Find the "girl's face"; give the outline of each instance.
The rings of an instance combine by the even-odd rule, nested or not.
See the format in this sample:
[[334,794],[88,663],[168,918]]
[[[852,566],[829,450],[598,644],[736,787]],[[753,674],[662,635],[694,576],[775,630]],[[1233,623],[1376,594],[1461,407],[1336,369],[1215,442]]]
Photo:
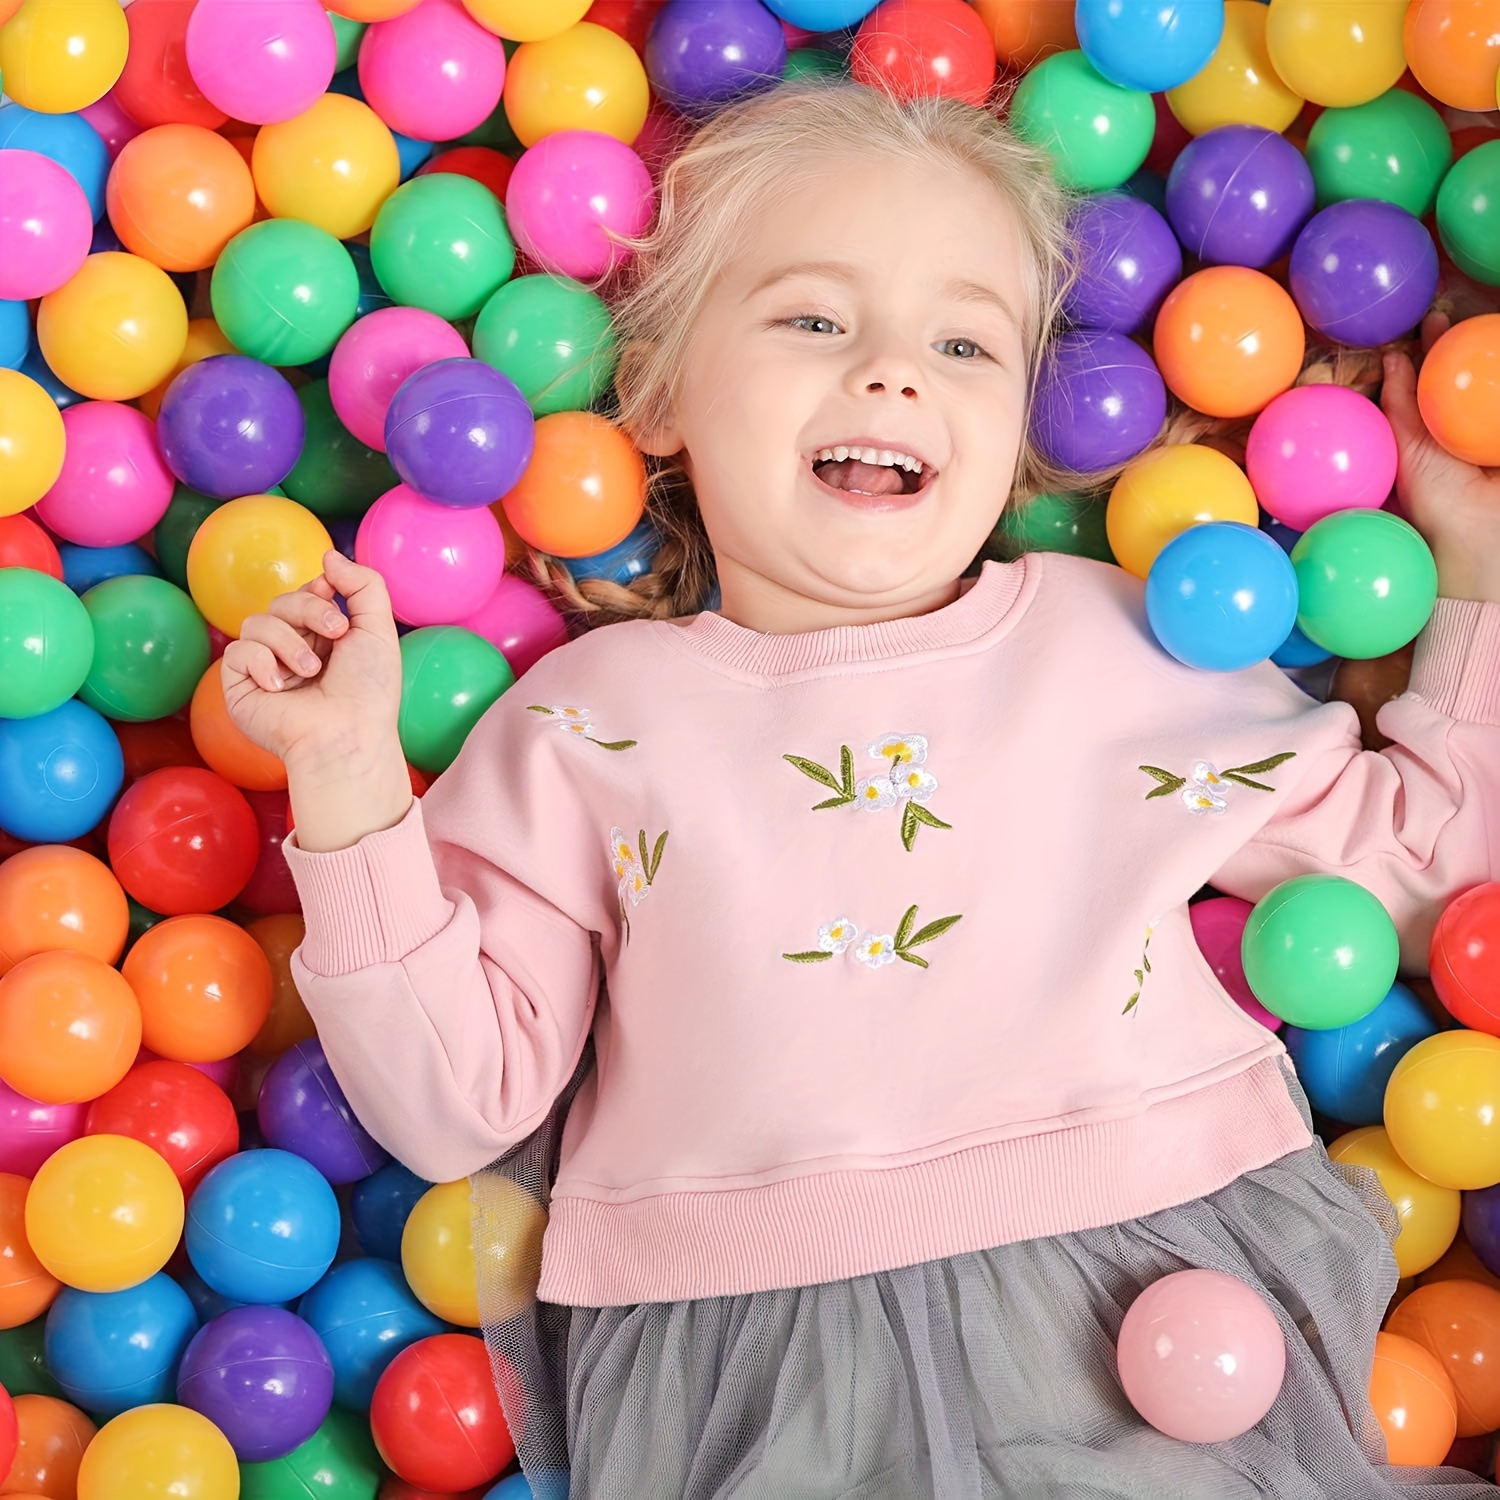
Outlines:
[[940,607],[957,597],[957,580],[987,538],[1008,495],[1022,437],[1027,383],[1020,326],[1025,295],[1019,234],[1005,202],[974,172],[919,167],[874,155],[820,168],[762,214],[710,291],[694,330],[668,427],[644,444],[655,454],[682,452],[717,560],[725,616],[750,628],[783,633],[899,617]]

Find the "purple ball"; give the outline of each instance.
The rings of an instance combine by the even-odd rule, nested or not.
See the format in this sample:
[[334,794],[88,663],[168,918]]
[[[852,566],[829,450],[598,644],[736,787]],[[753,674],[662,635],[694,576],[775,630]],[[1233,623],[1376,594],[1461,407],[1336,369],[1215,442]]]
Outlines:
[[1211,130],[1189,142],[1174,161],[1167,182],[1167,215],[1184,249],[1205,263],[1263,267],[1285,255],[1315,206],[1315,188],[1312,172],[1298,149],[1278,134],[1262,127],[1236,124]]
[[758,0],[668,0],[653,19],[644,54],[646,70],[653,89],[674,108],[693,119],[703,119],[733,99],[772,87],[781,80],[786,60],[786,42],[780,21]]
[[511,379],[481,360],[456,357],[434,361],[411,374],[397,390],[387,411],[384,429],[387,456],[403,482],[426,499],[457,508],[479,508],[497,500],[514,486],[530,461],[534,445],[535,420],[523,393]]
[[1114,467],[1141,452],[1158,434],[1167,410],[1165,384],[1150,357],[1121,333],[1082,331],[1060,335],[1047,357],[1037,385],[1031,417],[1032,438],[1051,462],[1082,472]]
[[334,1377],[331,1361],[317,1333],[298,1315],[274,1306],[251,1305],[226,1311],[201,1328],[186,1347],[177,1375],[177,1400],[212,1421],[230,1442],[240,1462],[267,1462],[287,1454],[311,1437],[327,1416],[332,1404]]
[[1163,300],[1181,278],[1183,267],[1182,251],[1168,223],[1150,204],[1123,191],[1084,198],[1071,217],[1079,271],[1064,304],[1064,314],[1076,325],[1086,329],[1126,333],[1137,332],[1153,319]]
[[1479,1260],[1492,1272],[1500,1275],[1500,1185],[1477,1190],[1465,1191],[1462,1196],[1462,1225],[1464,1234]]
[[1313,216],[1299,235],[1291,253],[1289,287],[1305,322],[1326,337],[1348,345],[1375,346],[1396,339],[1418,325],[1432,303],[1438,285],[1439,265],[1436,247],[1426,228],[1407,211],[1394,204],[1368,198],[1337,202]]
[[313,1165],[333,1185],[358,1181],[380,1169],[391,1159],[359,1123],[333,1074],[320,1043],[315,1039],[296,1044],[278,1057],[264,1077],[258,1099],[257,1119],[268,1146],[296,1154]]
[[157,439],[168,467],[188,487],[214,499],[231,499],[265,492],[278,483],[294,468],[302,449],[305,427],[303,413],[292,386],[276,369],[246,355],[228,354],[208,357],[180,371],[164,393],[157,417]]

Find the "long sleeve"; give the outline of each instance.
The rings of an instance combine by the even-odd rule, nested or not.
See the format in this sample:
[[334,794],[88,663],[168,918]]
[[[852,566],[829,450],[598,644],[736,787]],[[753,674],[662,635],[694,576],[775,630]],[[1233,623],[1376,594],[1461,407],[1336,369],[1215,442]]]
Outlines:
[[1417,644],[1408,692],[1379,709],[1378,724],[1395,743],[1380,752],[1363,751],[1353,709],[1333,703],[1315,711],[1333,719],[1328,741],[1303,759],[1299,776],[1274,816],[1212,876],[1211,885],[1227,893],[1256,901],[1281,880],[1318,871],[1346,876],[1369,889],[1388,909],[1401,936],[1403,970],[1425,973],[1431,932],[1446,902],[1465,889],[1500,877],[1500,604],[1441,599]]

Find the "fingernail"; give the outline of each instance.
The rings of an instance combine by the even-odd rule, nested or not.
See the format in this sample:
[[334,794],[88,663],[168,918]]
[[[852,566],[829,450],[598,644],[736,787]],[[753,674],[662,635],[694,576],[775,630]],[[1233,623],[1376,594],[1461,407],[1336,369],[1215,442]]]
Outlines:
[[330,611],[324,616],[323,623],[325,629],[332,630],[340,628],[344,622],[345,617],[337,611]]
[[271,674],[271,682],[273,690],[281,690],[285,685],[285,679],[279,671],[276,671]]
[[304,675],[309,675],[318,672],[320,665],[319,658],[310,651],[301,653],[298,663],[299,671]]

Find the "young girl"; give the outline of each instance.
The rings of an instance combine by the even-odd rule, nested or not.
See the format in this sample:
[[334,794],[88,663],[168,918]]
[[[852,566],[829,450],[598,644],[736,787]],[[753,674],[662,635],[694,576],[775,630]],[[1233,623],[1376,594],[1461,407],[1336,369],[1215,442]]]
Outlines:
[[[1463,1470],[1389,1468],[1367,1395],[1375,1331],[1396,1284],[1389,1209],[1369,1173],[1350,1180],[1326,1159],[1280,1041],[1236,1007],[1195,947],[1186,903],[1205,883],[1251,901],[1294,874],[1330,870],[1368,886],[1391,912],[1414,970],[1444,902],[1500,868],[1500,482],[1443,454],[1420,425],[1409,361],[1389,360],[1384,402],[1400,439],[1402,500],[1435,549],[1444,596],[1418,643],[1410,691],[1380,711],[1388,751],[1363,753],[1352,708],[1312,702],[1271,665],[1221,676],[1183,668],[1153,642],[1137,578],[1085,559],[1037,554],[969,570],[1008,497],[1037,472],[1026,445],[1028,395],[1052,325],[1066,258],[1065,205],[1044,164],[982,110],[840,86],[761,97],[724,113],[674,163],[618,313],[620,422],[668,471],[671,540],[636,621],[593,632],[548,656],[485,715],[450,771],[414,802],[396,733],[400,660],[381,578],[330,552],[323,577],[249,621],[223,661],[236,723],[287,763],[297,834],[286,846],[308,919],[295,973],[340,1081],[374,1135],[428,1180],[473,1176],[480,1264],[493,1263],[511,1182],[486,1167],[547,1123],[575,1072],[541,1256],[541,1353],[558,1362],[555,1406],[526,1327],[485,1272],[482,1311],[528,1387],[501,1382],[537,1494],[563,1493],[634,1500],[1022,1496],[1411,1496],[1489,1492]],[[1287,1340],[1286,1383],[1264,1421],[1231,1442],[1189,1446],[1148,1428],[1123,1398],[1114,1341],[1129,1302],[1157,1277],[1195,1265],[1237,1276],[1267,1299]],[[701,611],[708,576],[695,535],[706,535],[723,602]]]

